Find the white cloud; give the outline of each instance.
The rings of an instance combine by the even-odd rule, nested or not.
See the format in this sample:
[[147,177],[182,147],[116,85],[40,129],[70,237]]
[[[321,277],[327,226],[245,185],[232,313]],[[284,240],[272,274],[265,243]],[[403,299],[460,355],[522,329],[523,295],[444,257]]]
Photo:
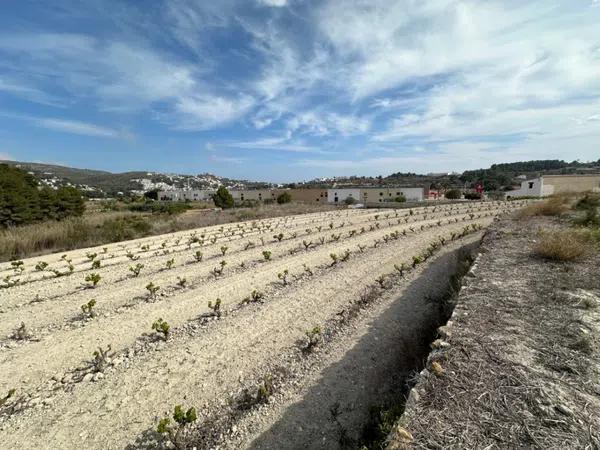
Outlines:
[[88,102],[94,96],[100,109],[107,112],[134,112],[157,108],[156,116],[171,127],[181,130],[197,130],[220,126],[240,118],[252,108],[254,101],[249,95],[232,95],[225,93],[217,93],[200,80],[203,70],[189,63],[174,60],[153,50],[120,42],[107,43],[84,36],[69,34],[52,34],[39,37],[31,35],[23,35],[0,39],[0,48],[28,60],[31,67],[40,67],[60,83],[61,88],[71,92],[74,97]]
[[231,164],[241,165],[247,161],[246,159],[237,157],[231,157],[214,155],[210,155],[209,160],[214,163]]
[[4,112],[0,112],[0,116],[18,120],[26,121],[34,126],[47,129],[73,134],[96,137],[133,139],[133,135],[127,131],[108,127],[86,122],[59,118],[42,117]]
[[[306,163],[361,169],[360,164],[388,171],[387,164],[453,165],[452,157],[459,163],[481,165],[495,158],[510,157],[512,148],[526,159],[547,157],[546,148],[557,149],[557,142],[579,157],[591,154],[591,142],[598,139],[600,110],[600,37],[597,30],[600,14],[597,2],[524,2],[516,0],[344,0],[326,0],[312,4],[279,0],[236,1],[171,0],[159,9],[159,16],[128,7],[139,16],[126,18],[118,32],[91,35],[37,31],[0,33],[0,94],[68,108],[72,105],[85,105],[118,118],[138,114],[155,119],[174,131],[200,131],[229,126],[241,122],[250,137],[223,142],[214,136],[215,145],[231,148],[331,154],[328,161],[302,160]],[[122,136],[121,131],[91,123],[61,119],[68,114],[56,114],[57,119],[38,118],[34,125],[62,131],[104,137]],[[361,138],[366,147],[344,155],[338,164],[331,163],[346,145]],[[488,142],[502,142],[507,151],[498,155]],[[423,156],[435,150],[436,163]],[[257,2],[274,8],[257,8]],[[380,152],[384,157],[368,157]],[[112,13],[106,16],[120,22]]]
[[37,126],[58,131],[75,134],[98,137],[108,137],[113,138],[120,137],[123,135],[116,130],[84,122],[67,120],[50,118],[31,118],[32,122]]
[[239,98],[228,98],[209,95],[201,96],[189,96],[179,98],[175,106],[176,115],[172,118],[168,117],[163,118],[166,122],[170,122],[172,127],[181,130],[203,130],[226,124],[236,120],[245,115],[254,105],[254,99],[247,96],[243,96]]
[[305,133],[320,136],[330,135],[335,133],[344,136],[348,136],[367,133],[372,125],[367,118],[350,115],[343,115],[331,112],[322,113],[317,111],[309,111],[295,114],[287,123],[287,129],[293,132],[299,131]]
[[291,141],[287,138],[264,138],[251,141],[229,142],[224,145],[231,148],[246,149],[269,150],[298,153],[323,153],[318,147],[304,144],[303,142]]
[[287,6],[288,2],[288,0],[258,0],[258,3],[266,6],[275,7],[282,7]]

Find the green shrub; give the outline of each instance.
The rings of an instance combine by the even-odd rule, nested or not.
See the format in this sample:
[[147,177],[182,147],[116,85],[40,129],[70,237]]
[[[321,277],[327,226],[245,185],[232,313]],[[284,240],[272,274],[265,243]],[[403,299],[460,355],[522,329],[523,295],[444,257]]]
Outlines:
[[584,195],[584,197],[578,200],[574,207],[581,210],[595,209],[600,207],[600,194],[593,194],[589,193]]
[[85,304],[81,306],[82,311],[84,316],[90,318],[94,318],[96,315],[94,308],[96,304],[96,300],[95,299],[91,299],[90,301]]
[[451,189],[447,191],[446,190],[445,197],[447,199],[460,199],[462,196],[462,194],[460,190],[458,189]]
[[95,288],[101,279],[100,275],[96,273],[90,273],[92,274],[88,274],[85,278],[85,280],[89,285],[90,287]]
[[154,285],[151,281],[147,286],[146,284],[146,289],[149,293],[149,299],[156,299],[157,292],[160,290],[160,286]]
[[222,302],[220,298],[216,298],[214,305],[211,301],[208,301],[208,308],[212,310],[213,312],[212,314],[217,317],[221,317],[222,312],[221,311],[221,304]]
[[93,352],[93,358],[91,362],[91,367],[94,372],[100,373],[104,371],[111,363],[113,354],[111,354],[111,345],[108,345],[107,349],[105,350],[100,347],[99,346],[98,350]]
[[47,263],[43,261],[40,261],[36,264],[35,269],[37,271],[44,271],[48,266],[48,264]]
[[271,251],[266,251],[266,250],[262,252],[262,254],[265,260],[268,261],[271,259],[272,253]]
[[228,190],[224,186],[220,186],[215,194],[212,196],[215,206],[225,209],[232,208],[234,205],[234,201],[233,197]]
[[157,334],[162,336],[163,339],[166,340],[168,339],[170,329],[170,325],[165,321],[161,318],[158,318],[152,325],[152,330],[156,331]]
[[129,271],[132,272],[133,277],[137,277],[139,276],[141,271],[144,267],[144,265],[139,263],[138,262],[135,266],[131,266],[129,267]]
[[182,213],[191,208],[191,206],[184,202],[146,202],[142,203],[133,203],[126,206],[129,211],[135,212],[173,215]]
[[467,192],[464,194],[464,198],[470,200],[481,200],[482,196],[482,194],[477,192]]
[[110,219],[103,222],[100,228],[104,242],[119,242],[149,235],[152,229],[151,224],[142,216],[131,215],[133,216],[118,217],[114,219]]
[[161,419],[157,427],[157,432],[161,435],[165,436],[177,450],[184,450],[188,448],[188,443],[187,432],[190,425],[194,423],[197,419],[197,414],[195,408],[189,408],[185,413],[181,405],[176,405],[172,417],[176,425],[171,426],[171,419],[168,417]]
[[291,193],[285,192],[276,197],[277,203],[280,204],[290,203],[292,199]]
[[279,279],[281,280],[283,285],[286,286],[287,286],[288,282],[287,278],[288,278],[289,273],[288,269],[284,269],[284,271],[277,274],[278,278]]
[[306,340],[303,350],[304,352],[308,353],[312,352],[317,345],[321,342],[322,338],[321,328],[318,326],[316,326],[311,329],[305,332]]

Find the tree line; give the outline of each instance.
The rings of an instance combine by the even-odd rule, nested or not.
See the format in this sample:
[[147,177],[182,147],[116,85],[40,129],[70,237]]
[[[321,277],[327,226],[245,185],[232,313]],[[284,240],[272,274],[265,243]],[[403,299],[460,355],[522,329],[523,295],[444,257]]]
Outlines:
[[47,220],[59,220],[72,216],[81,216],[85,209],[85,203],[80,191],[72,187],[62,187],[55,189],[45,186],[41,186],[38,180],[32,175],[18,168],[4,164],[0,164],[0,227],[17,226]]

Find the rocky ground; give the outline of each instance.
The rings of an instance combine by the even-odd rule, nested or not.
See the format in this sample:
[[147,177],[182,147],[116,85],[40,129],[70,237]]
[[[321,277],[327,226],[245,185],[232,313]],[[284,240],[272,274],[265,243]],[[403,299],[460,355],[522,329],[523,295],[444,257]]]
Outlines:
[[600,449],[600,355],[597,350],[600,333],[600,255],[591,242],[587,256],[573,262],[553,262],[535,256],[532,249],[540,237],[539,230],[567,229],[568,225],[553,218],[534,217],[526,220],[505,220],[489,229],[472,272],[466,277],[452,320],[442,329],[428,362],[409,398],[407,408],[387,442],[387,449],[415,448],[548,449]]

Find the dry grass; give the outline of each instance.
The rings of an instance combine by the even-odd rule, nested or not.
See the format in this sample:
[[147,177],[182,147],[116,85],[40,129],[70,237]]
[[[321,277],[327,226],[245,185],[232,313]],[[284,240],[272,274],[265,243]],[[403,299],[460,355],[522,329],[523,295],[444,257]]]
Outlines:
[[544,233],[533,249],[535,255],[539,257],[556,261],[573,261],[585,255],[588,249],[586,237],[581,233],[570,230],[568,231],[556,231]]
[[567,203],[568,199],[564,197],[553,197],[548,200],[532,204],[522,209],[518,215],[520,219],[526,219],[533,216],[559,216],[565,213],[569,208]]
[[0,262],[57,252],[95,246],[148,236],[180,231],[202,227],[229,223],[244,220],[260,219],[331,210],[333,206],[292,203],[284,205],[263,205],[252,208],[238,208],[220,211],[208,210],[191,210],[179,215],[165,215],[124,212],[87,212],[82,217],[65,219],[59,222],[51,221],[0,230]]

